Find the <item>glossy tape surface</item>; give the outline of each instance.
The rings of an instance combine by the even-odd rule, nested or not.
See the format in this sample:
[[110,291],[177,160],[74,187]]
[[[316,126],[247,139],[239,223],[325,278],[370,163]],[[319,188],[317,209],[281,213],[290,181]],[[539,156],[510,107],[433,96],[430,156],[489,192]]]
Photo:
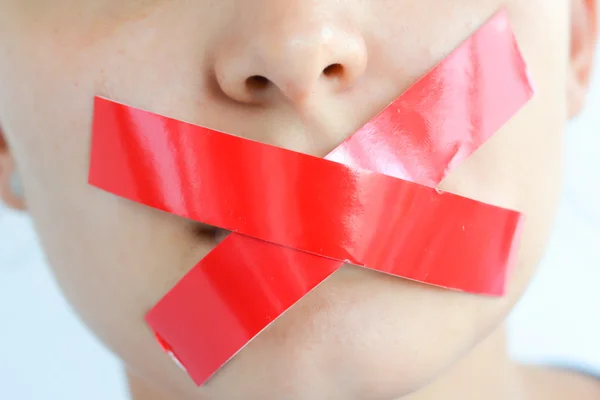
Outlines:
[[474,293],[498,295],[502,293],[506,266],[510,258],[521,217],[519,213],[490,205],[415,183],[233,136],[164,117],[98,98],[95,109],[100,114],[103,134],[94,137],[94,146],[103,161],[110,159],[110,167],[103,165],[101,174],[92,174],[94,183],[110,192],[144,205],[275,244],[423,282]]
[[506,13],[501,11],[402,96],[323,159],[270,146],[190,124],[96,97],[89,183],[114,194],[180,216],[235,231],[196,265],[147,315],[147,321],[164,347],[178,359],[198,385],[203,383],[262,330],[346,262],[409,279],[477,294],[502,295],[507,272],[515,257],[523,217],[518,213],[433,189],[451,169],[470,156],[529,100],[533,93],[524,63],[509,27]]

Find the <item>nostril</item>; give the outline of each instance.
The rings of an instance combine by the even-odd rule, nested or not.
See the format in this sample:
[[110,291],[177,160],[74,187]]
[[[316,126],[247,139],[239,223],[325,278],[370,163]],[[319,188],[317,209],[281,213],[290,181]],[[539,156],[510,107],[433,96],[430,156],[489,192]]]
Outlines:
[[341,64],[337,63],[329,65],[323,71],[324,76],[328,78],[340,78],[343,76],[344,72],[344,68]]
[[270,82],[266,77],[258,75],[254,75],[246,79],[246,87],[252,91],[261,91],[265,89],[269,86]]

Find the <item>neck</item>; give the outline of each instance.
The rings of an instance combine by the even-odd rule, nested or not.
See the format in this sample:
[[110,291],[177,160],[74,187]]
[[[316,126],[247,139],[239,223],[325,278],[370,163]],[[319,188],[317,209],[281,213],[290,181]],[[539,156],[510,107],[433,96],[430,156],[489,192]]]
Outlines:
[[431,384],[418,392],[403,398],[402,400],[437,400],[446,398],[457,399],[515,400],[520,400],[524,398],[522,391],[522,384],[517,365],[509,359],[504,326],[501,326],[486,339],[473,349],[469,354]]
[[[397,400],[436,400],[448,398],[454,399],[522,400],[520,376],[514,363],[508,358],[505,331],[504,327],[500,327],[485,340],[475,348],[464,358],[431,384],[418,392]],[[132,400],[162,400],[171,399],[132,373],[128,373],[128,378]]]

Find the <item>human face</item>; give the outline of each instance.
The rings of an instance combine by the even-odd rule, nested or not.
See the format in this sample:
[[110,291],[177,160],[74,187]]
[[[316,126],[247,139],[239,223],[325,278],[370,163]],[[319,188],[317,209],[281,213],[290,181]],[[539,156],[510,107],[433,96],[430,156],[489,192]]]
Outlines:
[[[0,0],[0,124],[25,188],[27,204],[56,277],[78,313],[105,344],[121,356],[130,368],[179,398],[327,398],[392,398],[418,390],[464,355],[499,325],[525,288],[542,253],[555,207],[560,178],[561,136],[572,96],[567,89],[572,86],[570,2],[566,0],[458,0],[454,1],[350,0],[222,0],[218,1],[138,0]],[[527,217],[518,260],[504,298],[486,298],[435,288],[351,267],[342,268],[261,334],[204,386],[198,389],[160,350],[142,317],[198,261],[217,244],[209,229],[123,200],[87,185],[93,96],[100,95],[161,114],[285,148],[320,156],[331,150],[435,65],[503,6],[509,11],[511,24],[535,82],[536,97],[472,157],[450,174],[439,187],[465,196],[523,212]]]

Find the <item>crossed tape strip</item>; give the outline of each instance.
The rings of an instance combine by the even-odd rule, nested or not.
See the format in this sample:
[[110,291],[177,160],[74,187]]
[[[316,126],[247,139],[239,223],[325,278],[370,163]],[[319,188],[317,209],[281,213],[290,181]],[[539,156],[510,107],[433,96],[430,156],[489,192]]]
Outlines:
[[434,189],[450,170],[470,156],[529,100],[533,93],[524,63],[510,29],[506,13],[501,11],[409,90],[325,158],[321,159],[200,127],[96,97],[89,180],[92,185],[144,205],[235,232],[207,254],[145,317],[163,348],[173,356],[200,386],[268,325],[346,262],[408,279],[477,294],[502,295],[508,270],[515,256],[522,222],[520,213]]

